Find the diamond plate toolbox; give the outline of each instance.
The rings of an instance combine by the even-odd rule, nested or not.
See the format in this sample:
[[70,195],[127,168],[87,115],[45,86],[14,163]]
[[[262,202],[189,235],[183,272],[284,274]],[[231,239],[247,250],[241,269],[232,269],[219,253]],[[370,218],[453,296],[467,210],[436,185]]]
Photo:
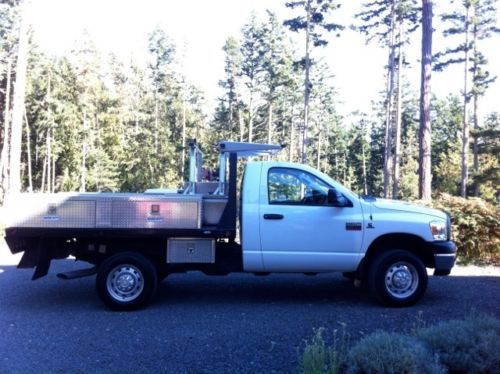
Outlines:
[[58,228],[158,228],[176,228],[197,229],[201,227],[202,205],[202,195],[181,196],[174,194],[155,195],[147,194],[101,193],[59,193],[53,194],[31,193],[25,193],[10,196],[6,205],[6,227]]
[[201,195],[178,196],[176,195],[161,195],[156,196],[148,195],[135,195],[125,199],[112,201],[112,206],[111,223],[113,228],[176,228],[197,229],[201,227],[201,215],[202,199]]
[[167,245],[167,263],[215,263],[215,243],[213,239],[187,238],[177,238],[175,239],[169,239]]
[[95,227],[95,200],[86,198],[75,200],[75,195],[63,193],[59,194],[34,194],[26,193],[8,196],[6,207],[7,213],[6,219],[7,227],[59,228],[91,228]]

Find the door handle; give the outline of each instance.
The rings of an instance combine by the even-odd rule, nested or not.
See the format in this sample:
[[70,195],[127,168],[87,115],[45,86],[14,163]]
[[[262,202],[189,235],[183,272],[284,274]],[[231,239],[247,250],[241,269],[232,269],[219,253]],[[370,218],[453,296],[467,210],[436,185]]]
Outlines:
[[280,214],[264,214],[263,217],[264,219],[269,220],[280,220],[284,218],[284,215]]

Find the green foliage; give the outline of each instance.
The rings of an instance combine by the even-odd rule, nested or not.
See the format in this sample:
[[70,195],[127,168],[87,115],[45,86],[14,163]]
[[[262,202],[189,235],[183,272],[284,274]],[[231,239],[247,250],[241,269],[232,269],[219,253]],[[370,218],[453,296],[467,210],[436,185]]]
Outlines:
[[461,147],[459,133],[461,127],[463,115],[463,108],[459,97],[455,96],[449,96],[444,100],[440,100],[433,98],[432,105],[433,109],[432,114],[432,171],[433,175],[432,186],[435,191],[441,193],[456,194],[460,183],[461,173]]
[[369,41],[376,39],[384,45],[388,43],[389,35],[391,31],[391,17],[392,7],[395,6],[396,23],[404,24],[405,29],[410,33],[416,30],[418,26],[419,16],[420,11],[419,4],[416,0],[403,0],[396,2],[389,0],[384,0],[380,1],[364,1],[362,5],[363,10],[354,16],[363,22],[354,28],[367,36]]
[[314,46],[324,46],[328,44],[328,41],[324,39],[323,32],[338,32],[344,29],[344,26],[333,22],[328,22],[327,17],[330,15],[331,11],[339,8],[341,4],[333,0],[329,0],[325,1],[321,0],[310,0],[306,1],[295,1],[287,2],[286,6],[292,9],[299,8],[303,8],[303,13],[291,19],[284,21],[284,25],[294,32],[304,31],[308,28]]
[[487,203],[481,199],[473,198],[465,199],[444,194],[440,194],[432,203],[433,207],[449,212],[452,217],[452,239],[456,242],[458,249],[458,255],[460,260],[471,261],[491,262],[498,263],[500,260],[500,212],[498,208]]
[[[284,24],[271,12],[261,19],[251,17],[238,37],[229,38],[223,48],[226,56],[223,79],[219,82],[224,91],[210,121],[206,121],[203,94],[182,76],[175,45],[162,29],[155,27],[148,38],[147,63],[142,67],[133,62],[122,61],[115,56],[102,56],[87,33],[77,40],[69,57],[54,57],[40,51],[31,44],[25,107],[29,133],[23,128],[23,187],[33,185],[34,191],[140,191],[152,187],[174,187],[180,185],[186,176],[186,141],[194,137],[205,146],[207,164],[214,165],[217,158],[207,150],[220,139],[248,140],[251,132],[253,141],[287,144],[287,148],[276,159],[286,161],[298,161],[304,122],[304,59],[299,57],[300,49],[288,36],[286,29],[303,33],[307,17],[307,3],[309,8],[312,47],[325,45],[329,30],[337,32],[343,28],[333,21],[339,2],[311,0],[310,2],[292,1],[287,4],[296,14]],[[376,117],[360,114],[348,120],[338,114],[335,78],[324,61],[315,55],[309,58],[310,72],[308,89],[309,103],[307,158],[309,163],[359,193],[381,194],[384,147],[384,103],[380,101]],[[444,100],[433,100],[433,187],[436,192],[455,194],[460,180],[460,127],[463,109],[459,99],[451,97]],[[471,175],[482,197],[494,203],[499,200],[498,115],[493,113],[473,134],[478,140],[479,170]],[[416,194],[417,141],[416,130],[418,108],[413,94],[403,94],[399,198],[414,198]],[[18,32],[18,0],[0,3],[0,142],[3,147],[7,60],[16,54]],[[385,43],[390,26],[391,0],[364,2],[359,18],[363,23],[361,30]],[[471,19],[478,39],[486,38],[498,30],[491,28],[495,1],[484,0],[473,3],[477,17]],[[408,35],[412,32],[420,11],[416,0],[397,1],[396,20],[403,23]],[[472,61],[476,63],[473,92],[481,96],[491,79],[484,68],[485,57],[479,52]],[[463,229],[466,253],[481,253],[491,240],[478,240],[464,236],[473,231]],[[15,77],[15,57],[14,61],[11,86]],[[28,173],[28,164],[32,170],[32,177]]]
[[381,331],[370,334],[351,346],[344,325],[340,338],[335,329],[332,345],[327,344],[323,338],[325,329],[317,329],[311,341],[307,341],[303,351],[299,357],[299,373],[417,373],[492,373],[500,371],[500,322],[497,318],[482,316],[472,316],[462,320],[453,320],[426,327],[419,316],[411,335]]
[[[198,89],[189,85],[181,75],[176,72],[175,62],[175,47],[162,30],[157,28],[151,34],[149,40],[149,63],[145,69],[133,63],[127,65],[112,55],[107,60],[99,53],[90,37],[86,34],[76,43],[70,57],[52,57],[32,47],[29,60],[26,103],[26,117],[29,128],[29,138],[25,135],[23,154],[24,171],[29,162],[34,172],[31,178],[26,171],[22,174],[24,187],[32,184],[35,191],[141,191],[147,188],[177,186],[183,178],[182,158],[177,156],[183,153],[184,141],[194,137],[203,138],[203,96]],[[0,91],[0,108],[4,101]],[[27,139],[32,153],[28,154]]]
[[377,332],[367,336],[360,341],[350,350],[347,363],[347,368],[346,372],[350,374],[361,373],[436,373],[440,373],[444,372],[442,367],[438,364],[437,360],[425,345],[416,338],[396,333]]
[[422,329],[417,332],[416,336],[427,344],[438,356],[441,363],[446,366],[449,372],[456,373],[496,373],[500,372],[500,320],[488,317],[472,317],[461,321],[456,320],[452,321],[444,322],[434,326]]
[[500,199],[500,113],[494,111],[486,119],[483,126],[479,129],[475,131],[473,135],[477,138],[477,142],[479,166],[480,170],[473,175],[474,183],[479,186],[479,196],[492,203],[497,203]]
[[342,328],[340,332],[337,329],[333,331],[332,345],[327,345],[323,337],[324,328],[317,329],[311,341],[306,341],[303,353],[299,358],[299,372],[307,374],[311,373],[316,374],[326,373],[333,374],[342,372],[345,368],[350,336],[346,333],[345,324],[341,324]]
[[307,342],[302,356],[300,364],[301,372],[306,373],[316,374],[323,373],[327,370],[327,359],[329,354],[329,350],[326,345],[322,336],[323,329],[318,329],[313,337],[311,343]]

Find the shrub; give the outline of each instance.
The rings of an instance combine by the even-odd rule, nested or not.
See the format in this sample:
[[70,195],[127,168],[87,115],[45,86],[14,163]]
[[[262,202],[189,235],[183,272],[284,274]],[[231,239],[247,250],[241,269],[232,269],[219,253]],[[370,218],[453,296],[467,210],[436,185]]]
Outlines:
[[439,357],[439,361],[447,367],[450,372],[487,373],[500,372],[500,320],[488,317],[471,317],[467,319],[459,321],[457,320],[444,322],[434,326],[425,328],[417,331],[416,336],[428,344],[428,345]]
[[311,342],[306,341],[306,345],[302,354],[299,358],[299,373],[315,374],[328,373],[333,374],[340,373],[342,368],[345,364],[347,351],[349,345],[348,341],[349,337],[345,331],[345,325],[343,324],[343,329],[340,339],[337,335],[338,331],[334,329],[333,338],[333,345],[327,346],[323,338],[324,329],[322,328],[316,330]]
[[436,208],[450,213],[452,217],[452,236],[457,245],[459,259],[467,261],[474,261],[500,263],[500,210],[480,199],[474,198],[465,199],[444,194],[442,194],[432,202],[432,206]]
[[369,335],[357,343],[349,353],[347,373],[440,373],[444,372],[443,367],[438,364],[437,360],[425,345],[416,338],[396,333],[379,332]]
[[333,335],[333,345],[327,345],[322,336],[324,329],[317,330],[311,342],[307,342],[302,355],[299,358],[299,372],[308,374],[335,373],[500,373],[500,320],[492,317],[474,316],[466,319],[443,322],[431,327],[415,327],[411,336],[397,333],[379,332],[371,334],[362,339],[349,350],[348,336],[344,325],[341,337],[337,339],[337,330]]

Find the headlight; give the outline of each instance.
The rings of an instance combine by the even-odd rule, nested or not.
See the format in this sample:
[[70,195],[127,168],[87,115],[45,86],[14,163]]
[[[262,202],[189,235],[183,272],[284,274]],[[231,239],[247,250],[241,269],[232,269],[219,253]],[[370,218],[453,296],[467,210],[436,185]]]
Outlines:
[[431,233],[434,239],[434,240],[443,241],[447,240],[447,229],[446,222],[438,221],[434,221],[430,223],[430,225]]

